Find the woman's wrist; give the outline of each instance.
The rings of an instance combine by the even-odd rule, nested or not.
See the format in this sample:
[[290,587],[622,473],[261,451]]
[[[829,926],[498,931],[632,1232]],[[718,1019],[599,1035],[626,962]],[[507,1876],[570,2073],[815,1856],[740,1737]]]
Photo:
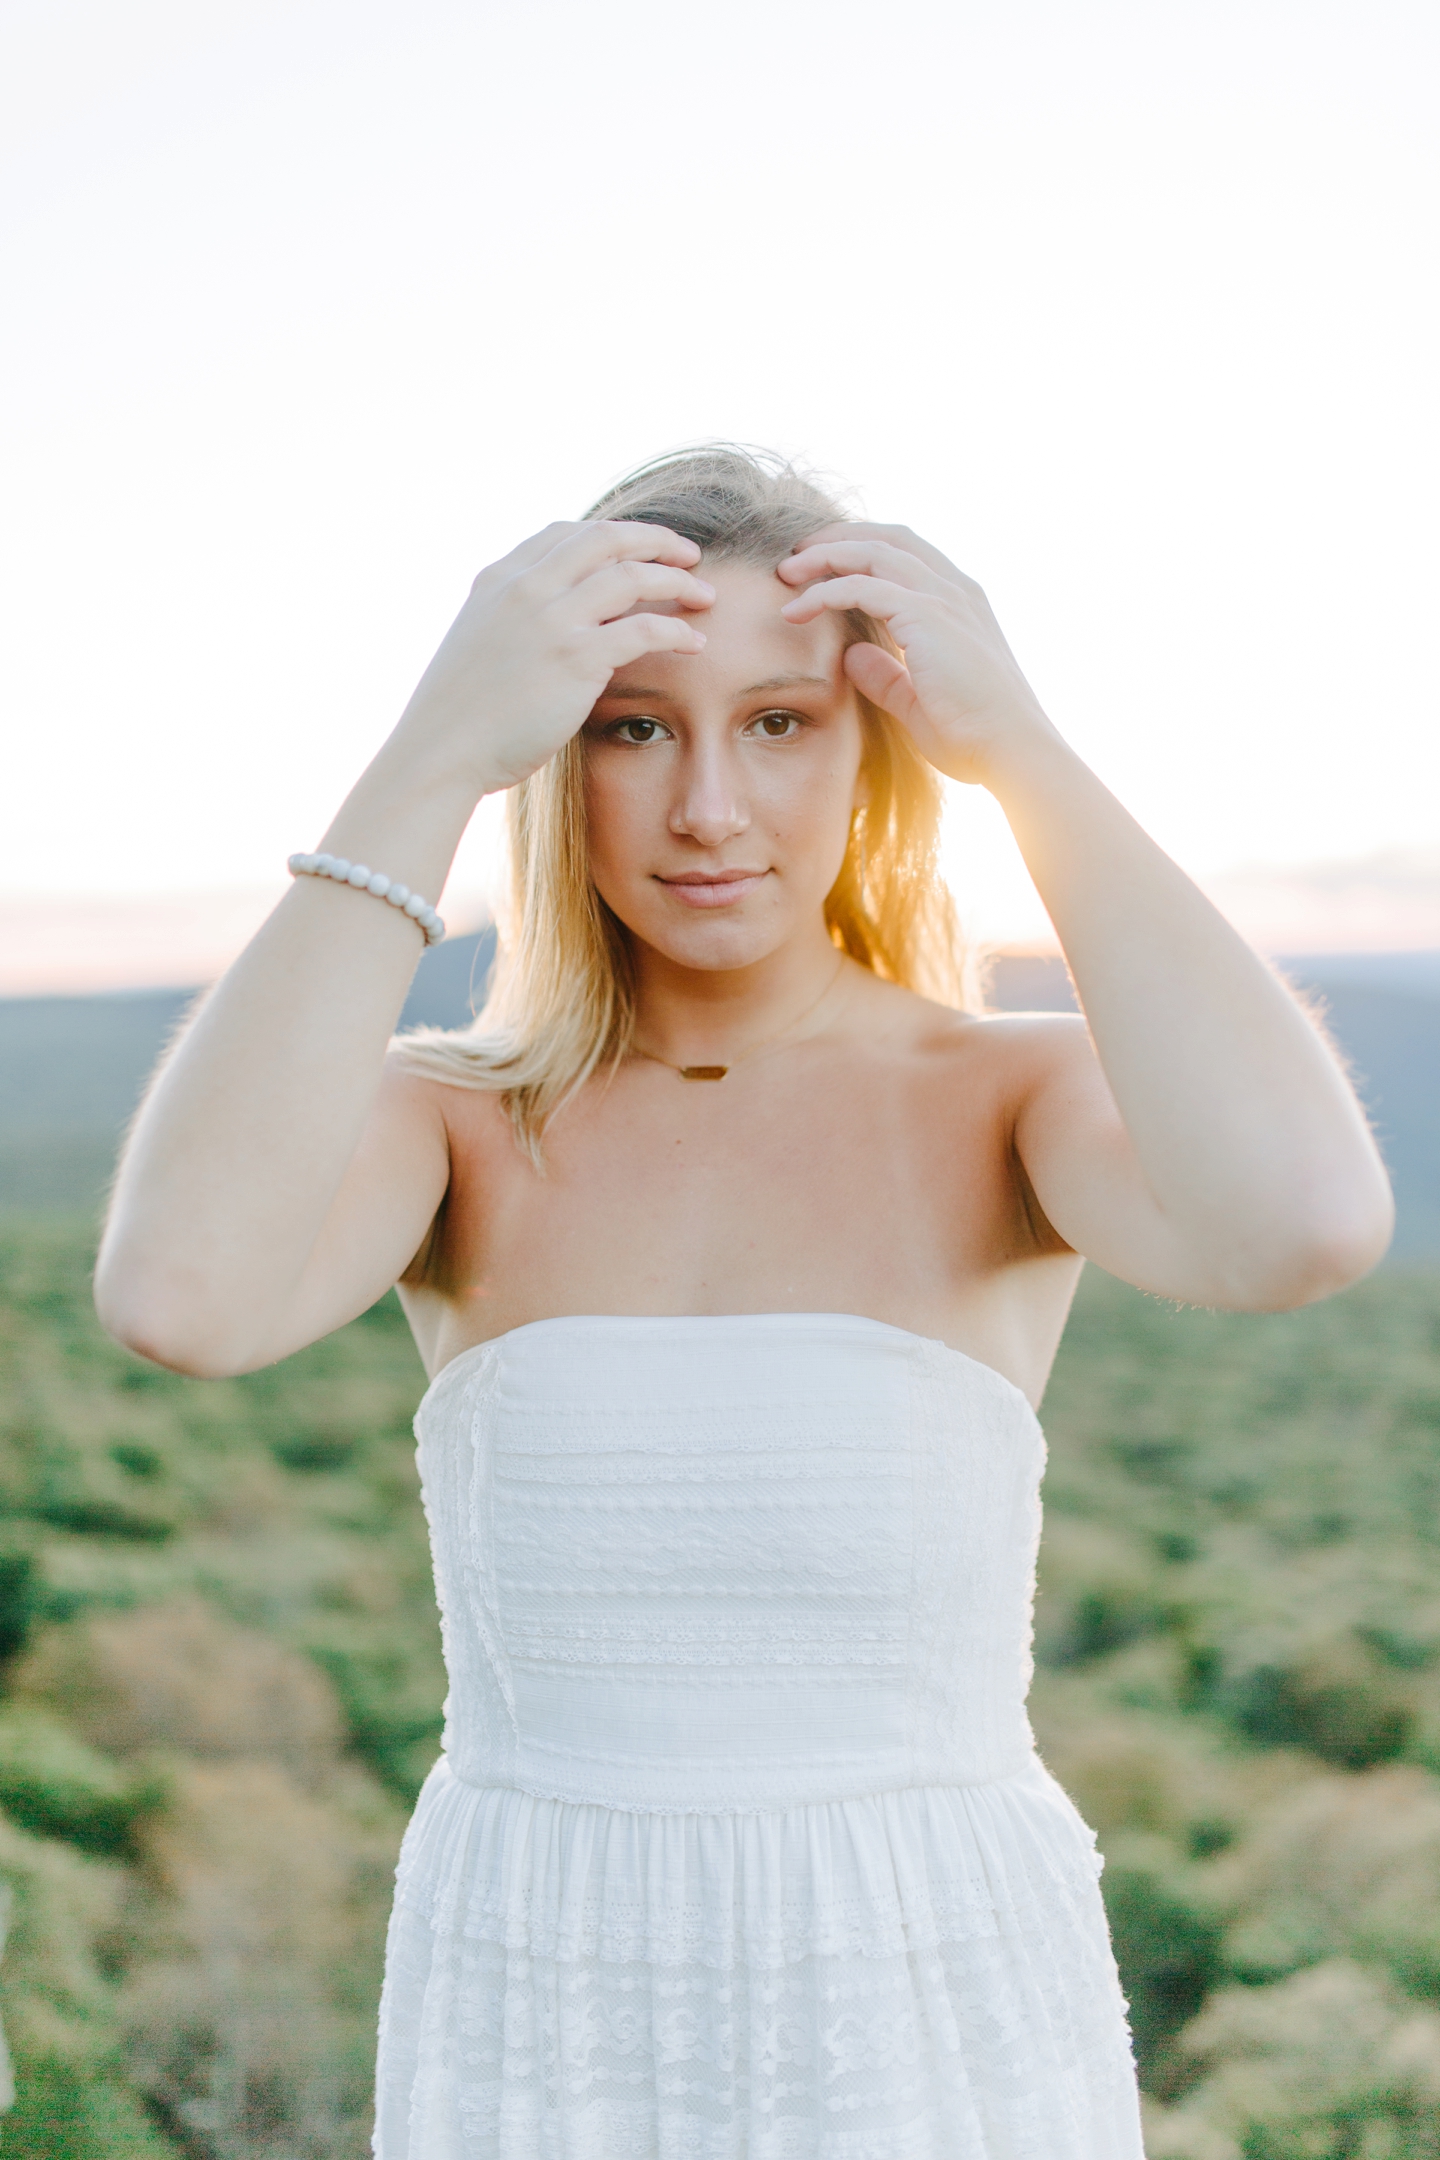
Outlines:
[[408,794],[423,794],[447,803],[465,802],[467,817],[484,797],[512,784],[473,723],[462,731],[435,724],[433,716],[415,708],[413,700],[373,759],[371,770],[384,769],[387,785]]
[[433,902],[438,900],[460,841],[484,791],[477,776],[457,767],[453,760],[434,754],[434,746],[402,740],[398,728],[353,786],[323,834],[313,841],[309,835],[296,835],[305,848],[367,865],[393,882],[401,881]]
[[1039,795],[1048,795],[1058,788],[1071,787],[1095,776],[1046,716],[1038,710],[1032,719],[1000,731],[976,763],[976,779],[994,796],[1009,816]]

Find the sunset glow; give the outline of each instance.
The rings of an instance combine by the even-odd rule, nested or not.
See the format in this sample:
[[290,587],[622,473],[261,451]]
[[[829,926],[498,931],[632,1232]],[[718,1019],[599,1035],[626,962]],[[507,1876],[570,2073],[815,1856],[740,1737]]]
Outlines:
[[[761,6],[666,19],[665,34],[560,0],[523,9],[220,0],[204,9],[73,1],[11,18],[1,111],[12,339],[3,414],[9,631],[0,673],[8,761],[0,855],[11,983],[214,965],[244,913],[234,894],[273,891],[393,721],[478,567],[657,448],[714,434],[774,444],[857,483],[870,514],[912,523],[980,579],[1055,722],[1185,868],[1212,882],[1252,864],[1291,882],[1277,921],[1287,937],[1339,937],[1303,867],[1432,847],[1440,767],[1434,639],[1437,327],[1432,9],[1273,7],[947,7]],[[991,805],[957,808],[951,864],[969,913],[1004,941],[1044,931]],[[1412,885],[1362,914],[1365,937],[1434,938],[1435,889]],[[84,959],[35,900],[128,896]],[[461,852],[446,913],[479,905],[493,847],[483,822]],[[224,935],[154,928],[202,896]],[[774,95],[795,86],[778,136]]]

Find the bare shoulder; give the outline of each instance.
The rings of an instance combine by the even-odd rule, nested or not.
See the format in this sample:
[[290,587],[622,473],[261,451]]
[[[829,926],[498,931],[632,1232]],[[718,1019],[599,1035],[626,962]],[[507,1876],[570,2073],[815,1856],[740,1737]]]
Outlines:
[[972,1079],[982,1074],[1004,1088],[1023,1094],[1032,1086],[1095,1066],[1089,1030],[1080,1015],[1048,1012],[968,1012],[945,1006],[902,987],[872,979],[865,992],[877,1041],[881,1041],[895,1053],[915,1058],[922,1066],[956,1072],[963,1068]]
[[879,1064],[881,1089],[902,1109],[898,1150],[922,1168],[925,1189],[951,1225],[964,1224],[992,1261],[1068,1255],[1072,1249],[1049,1221],[1028,1171],[1021,1137],[1039,1116],[1047,1123],[1088,1131],[1096,1129],[1098,1067],[1085,1023],[1078,1015],[1046,1013],[978,1013],[959,1011],[881,983],[867,1017],[873,1034],[862,1056]]
[[426,1070],[402,1049],[392,1044],[383,1061],[380,1088],[380,1101],[390,1114],[443,1126],[445,1122],[446,1098],[457,1091],[437,1074]]
[[462,1134],[471,1145],[490,1132],[497,1137],[512,1131],[500,1089],[474,1084],[457,1071],[448,1071],[438,1062],[431,1066],[403,1047],[392,1045],[383,1063],[382,1094],[402,1117],[423,1121],[452,1139]]

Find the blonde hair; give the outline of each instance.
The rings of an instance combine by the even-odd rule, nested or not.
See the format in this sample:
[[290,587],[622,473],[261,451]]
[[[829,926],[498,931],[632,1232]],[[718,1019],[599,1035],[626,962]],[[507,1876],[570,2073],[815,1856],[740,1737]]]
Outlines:
[[[396,1039],[406,1065],[450,1084],[500,1091],[521,1142],[536,1161],[547,1122],[599,1069],[613,1069],[631,1050],[635,1023],[635,973],[629,933],[598,894],[589,872],[582,739],[578,734],[542,768],[509,792],[509,895],[498,925],[498,957],[482,1011],[461,1030],[423,1028]],[[937,853],[943,801],[939,778],[895,719],[861,697],[864,783],[839,875],[825,902],[825,921],[836,946],[877,975],[963,1010],[976,1002],[951,897],[938,872]],[[795,466],[773,454],[729,444],[710,444],[661,456],[612,486],[585,515],[656,523],[694,540],[707,556],[772,567],[817,529],[847,517],[839,501]],[[847,640],[897,649],[884,627],[863,614],[846,614]]]

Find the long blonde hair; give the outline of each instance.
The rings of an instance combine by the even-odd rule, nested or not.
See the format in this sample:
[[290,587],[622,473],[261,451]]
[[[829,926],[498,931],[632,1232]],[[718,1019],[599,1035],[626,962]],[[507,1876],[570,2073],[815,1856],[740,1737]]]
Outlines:
[[[498,925],[498,956],[483,1007],[471,1024],[458,1030],[418,1029],[395,1042],[407,1065],[447,1083],[501,1092],[521,1142],[536,1161],[547,1122],[596,1071],[614,1068],[631,1050],[635,1024],[635,969],[629,933],[598,894],[589,871],[582,739],[578,734],[543,767],[509,792],[509,895]],[[839,875],[825,902],[826,924],[835,945],[879,976],[961,1009],[976,1001],[951,897],[938,872],[937,854],[943,800],[938,776],[892,717],[861,697],[863,787]],[[844,507],[811,478],[778,456],[730,444],[710,444],[661,456],[612,486],[585,515],[660,524],[697,542],[706,556],[773,566],[818,528],[846,518]],[[846,614],[847,640],[896,648],[883,626],[861,613]]]

